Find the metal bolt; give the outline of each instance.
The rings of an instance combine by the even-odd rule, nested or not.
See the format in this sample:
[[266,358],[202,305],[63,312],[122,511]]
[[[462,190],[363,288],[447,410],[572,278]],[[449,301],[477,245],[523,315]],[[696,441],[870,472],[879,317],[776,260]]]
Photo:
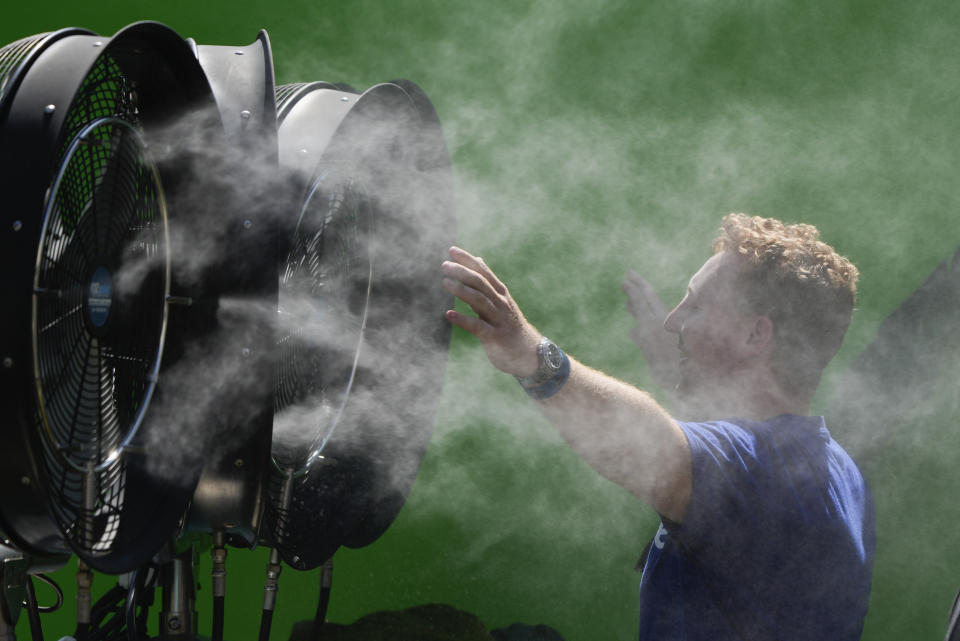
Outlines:
[[299,556],[298,555],[294,555],[292,558],[293,564],[295,565],[299,565],[301,562],[301,560]]
[[29,477],[27,476],[22,476],[21,479],[21,483],[24,485],[30,485],[31,481]]
[[13,359],[10,357],[4,357],[3,360],[3,366],[6,368],[11,368],[13,365]]
[[245,52],[237,50],[239,51],[235,51],[235,55],[239,55],[240,56],[244,55],[244,53]]
[[240,113],[240,117],[244,120],[248,120],[251,116],[251,112],[248,110],[242,110]]
[[308,150],[305,148],[301,148],[299,151],[300,154],[304,155],[308,154]]
[[344,96],[340,98],[342,102],[348,102],[350,97]]
[[248,219],[247,219],[243,221],[243,226],[246,230],[252,227],[252,221]]
[[57,107],[53,104],[49,104],[45,107],[44,112],[45,114],[50,115],[54,113]]
[[21,230],[23,225],[22,226],[22,221],[18,220],[15,220],[13,224],[13,230],[16,232]]
[[250,349],[245,347],[241,350],[241,355],[245,358],[250,356]]
[[179,617],[175,616],[171,616],[168,620],[168,627],[172,630],[179,630],[180,626],[180,621]]
[[236,459],[234,463],[235,467],[239,468],[243,468],[244,463],[243,459],[239,458],[237,459]]
[[99,47],[103,46],[103,42],[101,41],[97,41],[93,43],[94,48],[95,47]]

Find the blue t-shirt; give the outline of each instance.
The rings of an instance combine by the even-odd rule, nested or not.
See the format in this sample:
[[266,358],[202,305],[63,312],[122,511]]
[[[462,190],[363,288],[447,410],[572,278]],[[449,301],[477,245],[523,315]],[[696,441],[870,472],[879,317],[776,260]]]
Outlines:
[[645,564],[640,589],[640,641],[809,640],[854,641],[860,638],[868,604],[875,544],[875,516],[871,493],[855,463],[831,437],[821,417],[784,415],[762,422],[735,419],[704,423],[679,423],[690,445],[693,465],[692,497],[682,525],[663,519]]

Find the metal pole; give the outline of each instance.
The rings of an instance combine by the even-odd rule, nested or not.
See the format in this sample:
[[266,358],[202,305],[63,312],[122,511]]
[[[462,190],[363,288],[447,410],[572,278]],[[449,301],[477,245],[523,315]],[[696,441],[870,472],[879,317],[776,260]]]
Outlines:
[[164,566],[163,577],[163,601],[160,626],[161,638],[165,640],[195,639],[196,627],[196,619],[193,577],[193,548],[188,548],[185,552],[173,558]]
[[[259,641],[269,641],[272,618],[276,603],[279,577],[282,567],[279,549],[275,547],[271,550],[267,568],[261,622],[259,636]],[[286,470],[286,474],[281,492],[280,507],[278,511],[278,530],[282,530],[286,518],[286,514],[292,498],[293,470]]]
[[76,578],[77,589],[76,598],[76,604],[77,610],[76,619],[77,623],[76,634],[78,639],[85,637],[90,628],[92,604],[92,590],[93,574],[90,568],[83,561],[78,559]]
[[225,610],[225,583],[226,569],[225,565],[227,553],[225,546],[225,536],[223,530],[216,530],[214,534],[214,544],[211,550],[212,564],[212,578],[211,576],[213,601],[212,636],[212,641],[223,641]]

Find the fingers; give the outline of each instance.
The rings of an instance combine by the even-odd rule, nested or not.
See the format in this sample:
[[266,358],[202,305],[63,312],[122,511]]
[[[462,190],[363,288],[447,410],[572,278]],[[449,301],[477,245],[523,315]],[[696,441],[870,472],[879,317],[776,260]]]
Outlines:
[[449,255],[454,262],[464,266],[483,276],[497,293],[503,295],[507,293],[506,287],[486,264],[482,258],[474,256],[465,250],[455,246],[449,248]]
[[469,305],[480,318],[489,323],[495,323],[499,316],[499,310],[491,299],[482,292],[450,278],[444,278],[443,283],[444,289],[464,302]]
[[476,271],[459,263],[449,261],[445,261],[441,268],[445,276],[466,286],[475,290],[492,301],[498,300],[501,294],[488,279]]
[[478,338],[482,338],[490,332],[491,328],[486,322],[479,318],[465,315],[453,310],[448,310],[444,315],[450,323],[465,330]]
[[447,291],[469,305],[478,316],[489,325],[498,326],[502,323],[505,314],[510,316],[511,308],[511,301],[505,285],[501,282],[483,260],[458,247],[451,247],[449,251],[451,259],[442,263],[442,270],[445,276],[443,286]]
[[626,306],[632,315],[649,314],[661,321],[666,315],[667,310],[653,286],[644,278],[633,270],[629,270],[621,286],[622,289],[627,296]]

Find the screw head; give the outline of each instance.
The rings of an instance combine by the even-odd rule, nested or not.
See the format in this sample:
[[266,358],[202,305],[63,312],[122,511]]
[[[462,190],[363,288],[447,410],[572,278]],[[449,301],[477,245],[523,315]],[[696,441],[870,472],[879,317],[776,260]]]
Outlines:
[[13,365],[13,360],[12,358],[8,356],[3,358],[3,366],[6,368],[11,368]]
[[246,358],[250,356],[251,351],[249,348],[245,347],[241,349],[241,355]]
[[15,232],[21,230],[23,225],[21,220],[15,220],[13,224],[13,229]]
[[44,109],[44,113],[48,115],[49,115],[53,114],[56,110],[56,105],[54,104],[48,104]]
[[241,458],[237,458],[234,462],[235,467],[240,468],[242,468],[244,464],[244,460]]
[[246,230],[252,227],[252,221],[248,219],[247,219],[243,221],[243,226]]
[[248,120],[251,116],[251,112],[248,110],[242,110],[240,113],[241,119],[246,120]]

